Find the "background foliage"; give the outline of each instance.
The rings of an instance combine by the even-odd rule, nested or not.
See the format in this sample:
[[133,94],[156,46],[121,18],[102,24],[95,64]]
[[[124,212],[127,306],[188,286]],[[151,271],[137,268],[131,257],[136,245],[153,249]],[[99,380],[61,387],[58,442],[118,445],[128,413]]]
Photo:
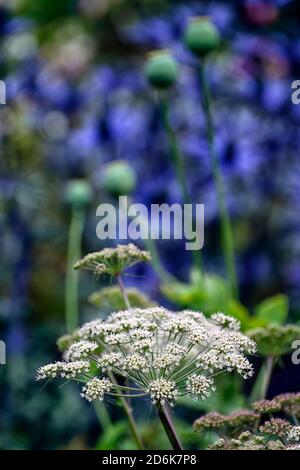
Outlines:
[[[67,184],[75,178],[83,178],[90,182],[93,194],[88,208],[83,237],[83,251],[87,252],[103,247],[95,235],[95,208],[101,201],[113,201],[119,192],[130,192],[133,199],[146,204],[179,201],[180,193],[169,160],[167,144],[154,95],[144,77],[142,68],[148,51],[168,47],[181,64],[180,80],[171,94],[171,119],[185,157],[189,185],[194,201],[205,203],[206,215],[205,246],[203,252],[206,270],[210,274],[201,290],[189,256],[179,241],[159,242],[158,247],[162,263],[179,281],[163,283],[150,265],[139,267],[126,280],[127,285],[137,286],[155,301],[176,307],[202,308],[208,313],[220,308],[239,317],[246,329],[274,323],[298,322],[300,305],[299,288],[300,277],[299,210],[298,205],[300,190],[299,133],[300,107],[291,103],[291,82],[299,77],[300,57],[299,22],[295,0],[223,2],[136,0],[43,0],[2,0],[0,4],[0,76],[7,86],[7,104],[0,107],[0,247],[1,259],[0,282],[0,336],[7,344],[7,365],[0,368],[0,448],[129,448],[134,445],[129,439],[122,414],[115,406],[108,406],[115,425],[100,427],[94,409],[86,405],[71,385],[60,388],[50,384],[41,391],[34,379],[36,367],[59,356],[54,346],[56,337],[65,332],[65,310],[64,287],[70,211],[66,198]],[[222,49],[209,64],[209,79],[213,93],[218,153],[225,181],[237,252],[240,302],[233,302],[222,279],[224,272],[218,232],[218,213],[200,105],[200,94],[192,59],[182,45],[182,34],[188,18],[200,14],[210,14],[222,33]],[[242,390],[239,382],[224,383],[222,394],[201,405],[203,409],[228,412],[245,405],[248,389]],[[283,357],[284,368],[276,367],[268,394],[299,390],[299,375],[287,356]],[[193,433],[191,423],[200,413],[199,406],[192,403],[190,407],[178,409],[178,427],[186,446],[197,447],[204,445]],[[145,441],[150,448],[167,446],[154,415],[147,416],[143,409],[137,409]],[[92,318],[98,310],[85,300],[98,286],[85,275],[80,278],[81,320]],[[255,358],[259,367],[261,359]]]

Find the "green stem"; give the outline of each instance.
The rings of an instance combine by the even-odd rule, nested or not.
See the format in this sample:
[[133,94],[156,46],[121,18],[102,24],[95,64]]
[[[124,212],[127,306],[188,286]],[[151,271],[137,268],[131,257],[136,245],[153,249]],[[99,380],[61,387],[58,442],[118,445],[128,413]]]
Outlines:
[[272,373],[274,365],[274,357],[272,356],[268,356],[265,361],[262,367],[264,372],[260,393],[259,399],[263,399],[266,397],[269,386]]
[[81,244],[85,218],[84,209],[78,206],[73,206],[71,216],[71,220],[68,239],[67,264],[65,286],[65,311],[67,331],[70,333],[78,326],[79,314],[78,295],[79,273],[75,270],[73,268],[74,263],[81,257]]
[[274,366],[275,358],[272,356],[268,356],[264,361],[261,366],[253,386],[249,398],[249,404],[251,404],[255,401],[263,399],[266,397],[271,377]]
[[[133,416],[132,409],[126,398],[122,397],[121,396],[120,401],[127,416],[129,424],[130,429],[133,436],[139,449],[141,450],[145,449],[139,433],[137,425]],[[116,379],[114,374],[110,372],[108,374],[111,381],[114,385],[118,386],[118,383]]]
[[165,431],[174,450],[183,450],[183,448],[178,436],[177,435],[175,428],[173,423],[168,409],[166,405],[157,405],[157,409],[159,417],[161,421]]
[[[181,151],[178,144],[177,140],[176,135],[171,125],[169,117],[169,109],[168,100],[165,96],[160,96],[159,99],[164,127],[165,129],[169,144],[170,150],[170,154],[177,178],[181,190],[183,202],[185,204],[193,204],[188,190],[187,184],[187,180],[185,168],[184,159]],[[202,273],[202,258],[201,254],[199,250],[192,250],[192,255],[195,266],[197,266]]]
[[216,188],[219,211],[220,215],[221,231],[222,245],[228,279],[230,283],[231,291],[233,296],[238,297],[238,285],[235,264],[234,245],[232,229],[229,215],[225,199],[225,189],[219,162],[215,149],[214,132],[212,113],[212,102],[209,87],[205,75],[204,64],[200,64],[199,69],[199,73],[201,89],[202,104],[206,122],[206,130],[212,164],[213,175]]
[[[81,206],[72,206],[71,221],[69,231],[68,243],[66,276],[65,285],[65,308],[66,328],[69,333],[78,327],[79,319],[79,300],[78,302],[79,273],[73,267],[75,262],[79,260],[81,256],[81,247],[85,218],[84,208]],[[107,427],[112,425],[109,415],[105,406],[101,406],[98,402],[94,402],[94,408],[102,429],[107,429]]]
[[95,412],[103,430],[107,430],[109,428],[113,426],[108,412],[106,406],[98,401],[94,401],[93,403]]
[[116,277],[119,287],[120,290],[124,300],[125,305],[127,309],[130,309],[131,307],[127,294],[122,278],[121,274],[118,274]]
[[155,242],[152,240],[150,236],[144,240],[147,249],[151,254],[151,262],[155,271],[162,281],[167,284],[176,281],[177,279],[165,269],[160,260],[160,259]]
[[191,200],[187,186],[187,182],[184,162],[183,157],[179,148],[176,137],[175,133],[170,123],[169,115],[169,111],[168,100],[164,97],[160,97],[160,103],[162,115],[162,119],[168,140],[170,149],[170,153],[178,181],[181,189],[183,201],[186,204],[191,204]]
[[176,278],[166,270],[161,262],[159,254],[155,242],[151,237],[150,229],[148,225],[148,220],[141,215],[142,221],[142,225],[144,228],[147,227],[148,232],[147,236],[144,240],[145,245],[147,249],[151,254],[151,263],[155,271],[162,281],[167,284],[176,281]]

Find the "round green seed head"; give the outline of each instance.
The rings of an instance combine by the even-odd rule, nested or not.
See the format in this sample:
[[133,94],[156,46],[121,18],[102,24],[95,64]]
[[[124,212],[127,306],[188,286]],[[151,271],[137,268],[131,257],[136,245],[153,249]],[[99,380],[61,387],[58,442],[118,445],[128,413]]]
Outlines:
[[153,87],[164,90],[174,85],[177,79],[178,75],[178,65],[174,59],[168,51],[159,51],[152,53],[146,62],[144,68],[145,74],[148,80]]
[[134,169],[125,161],[120,160],[106,165],[103,170],[102,184],[104,189],[108,192],[115,196],[130,194],[135,188],[136,182],[136,175]]
[[83,179],[75,179],[68,182],[65,191],[65,198],[66,202],[72,205],[85,205],[89,204],[92,199],[92,190],[91,186],[89,182]]
[[184,40],[187,47],[195,54],[199,56],[204,56],[217,49],[220,43],[220,36],[218,31],[215,25],[211,22],[209,18],[205,17],[198,17],[200,18],[193,19],[187,27],[185,33]]

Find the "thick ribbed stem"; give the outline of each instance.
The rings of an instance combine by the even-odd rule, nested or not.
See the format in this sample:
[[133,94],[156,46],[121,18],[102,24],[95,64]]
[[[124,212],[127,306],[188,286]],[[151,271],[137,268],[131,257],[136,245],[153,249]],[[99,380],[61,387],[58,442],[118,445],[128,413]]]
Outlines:
[[177,435],[175,428],[173,423],[168,409],[166,405],[157,405],[157,409],[159,417],[161,421],[165,431],[174,450],[183,450],[183,448],[178,436]]

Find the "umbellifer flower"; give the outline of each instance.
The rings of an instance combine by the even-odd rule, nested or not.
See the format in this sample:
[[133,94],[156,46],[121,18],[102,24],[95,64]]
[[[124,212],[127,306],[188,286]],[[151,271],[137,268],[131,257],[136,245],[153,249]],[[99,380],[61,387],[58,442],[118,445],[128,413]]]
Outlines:
[[[252,374],[252,367],[245,355],[255,351],[255,343],[238,331],[238,324],[230,317],[219,313],[210,320],[197,312],[186,311],[176,313],[161,307],[135,308],[113,313],[104,321],[96,320],[85,324],[71,335],[72,341],[64,355],[66,362],[45,366],[38,371],[38,379],[49,377],[70,377],[86,383],[81,395],[89,400],[98,399],[102,400],[105,396],[123,396],[124,389],[128,397],[149,396],[156,405],[173,404],[181,397],[190,396],[196,399],[206,399],[215,389],[214,376],[222,372],[234,371],[246,378]],[[110,371],[126,380],[126,387],[109,380]],[[91,374],[90,370],[97,371],[97,377]],[[73,361],[80,358],[85,361]],[[241,416],[237,418],[241,421]]]
[[272,356],[277,357],[286,354],[291,350],[292,344],[295,339],[299,338],[300,334],[300,329],[299,325],[281,325],[271,324],[264,327],[252,329],[247,331],[247,335],[253,339],[256,342],[259,354],[266,356]]
[[266,421],[261,427],[260,425],[259,431],[262,433],[277,436],[283,438],[287,436],[290,431],[292,427],[290,423],[286,420],[279,418],[271,418],[270,421]]
[[125,245],[118,245],[113,248],[105,248],[101,251],[90,253],[73,265],[75,269],[85,269],[92,270],[96,276],[107,274],[112,276],[116,276],[123,272],[123,271],[139,262],[150,261],[151,257],[150,253],[147,251],[141,250],[135,245],[131,243]]
[[196,431],[213,430],[232,437],[236,435],[236,434],[240,434],[242,430],[246,431],[253,430],[257,425],[259,421],[260,415],[252,411],[246,409],[242,409],[234,412],[229,415],[223,415],[219,413],[212,412],[205,415],[197,419],[194,423],[194,428]]
[[300,426],[293,426],[289,431],[287,436],[287,440],[289,441],[300,442]]

